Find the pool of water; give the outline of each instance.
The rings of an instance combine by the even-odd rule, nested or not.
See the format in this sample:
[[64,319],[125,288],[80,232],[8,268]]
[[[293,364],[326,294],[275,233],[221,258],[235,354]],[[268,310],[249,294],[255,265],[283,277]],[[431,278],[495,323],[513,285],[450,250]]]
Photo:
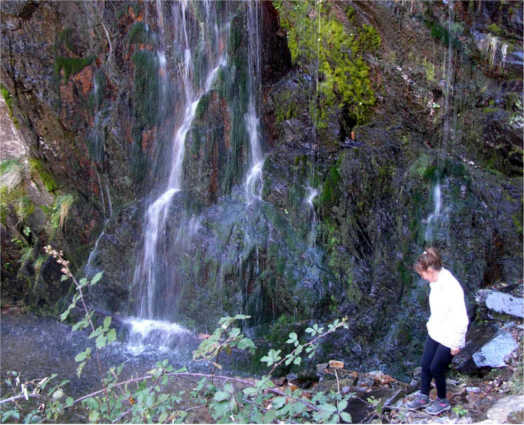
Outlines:
[[[191,371],[206,372],[210,370],[207,364],[192,362],[191,352],[198,346],[199,340],[193,336],[179,340],[178,345],[169,349],[156,350],[153,346],[145,346],[139,351],[123,342],[116,342],[99,351],[100,367],[94,356],[88,362],[80,378],[76,376],[77,363],[74,359],[75,355],[85,350],[86,346],[91,346],[94,353],[94,340],[88,338],[88,333],[84,331],[73,331],[71,327],[52,318],[39,317],[32,314],[4,314],[0,316],[1,335],[0,350],[1,377],[3,382],[9,371],[16,371],[20,373],[23,381],[43,378],[54,373],[58,373],[58,379],[70,379],[67,389],[68,396],[78,397],[101,387],[101,378],[111,366],[124,365],[122,377],[141,376],[154,367],[157,362],[167,359],[174,368],[185,366]],[[1,391],[5,393],[5,386]]]

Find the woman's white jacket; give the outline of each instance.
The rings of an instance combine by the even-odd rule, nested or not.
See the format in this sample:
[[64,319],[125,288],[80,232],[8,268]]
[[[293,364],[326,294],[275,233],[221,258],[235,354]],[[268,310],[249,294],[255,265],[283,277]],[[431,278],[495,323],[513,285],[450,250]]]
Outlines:
[[460,284],[454,276],[445,268],[440,269],[437,281],[430,283],[430,288],[429,302],[431,315],[427,323],[427,328],[430,338],[451,349],[462,348],[465,346],[465,337],[469,321],[466,310],[463,290]]

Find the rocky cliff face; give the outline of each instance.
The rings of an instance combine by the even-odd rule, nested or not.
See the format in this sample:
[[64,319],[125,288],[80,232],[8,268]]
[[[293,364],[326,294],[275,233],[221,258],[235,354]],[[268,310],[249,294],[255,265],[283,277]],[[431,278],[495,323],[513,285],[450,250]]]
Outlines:
[[[244,6],[232,2],[224,16],[233,16],[227,47],[231,61],[216,86],[202,100],[188,136],[184,172],[187,190],[180,194],[170,210],[167,256],[177,272],[165,293],[177,310],[165,314],[196,327],[212,327],[219,316],[241,311],[254,315],[250,325],[276,341],[310,322],[348,315],[352,329],[324,346],[322,356],[344,357],[349,363],[385,367],[397,364],[408,367],[419,347],[427,313],[426,288],[411,271],[411,264],[426,244],[440,246],[446,263],[462,283],[469,301],[477,289],[499,281],[517,282],[522,277],[522,5],[514,2],[326,2],[326,9],[315,11],[314,2],[304,2],[304,14],[286,8],[286,2],[261,2],[262,65],[261,124],[265,154],[263,204],[246,208],[240,196],[248,159],[248,142],[240,114],[245,108],[247,38]],[[138,291],[131,285],[148,191],[160,173],[161,145],[168,141],[174,125],[168,116],[178,109],[176,89],[164,109],[160,105],[162,71],[175,79],[178,53],[172,45],[166,52],[169,64],[164,72],[158,59],[159,39],[178,28],[162,27],[158,9],[150,2],[7,2],[2,2],[2,86],[29,152],[45,175],[50,174],[57,183],[52,195],[72,194],[75,200],[59,239],[80,268],[97,242],[88,270],[104,269],[105,282],[95,294],[101,308],[132,314]],[[315,55],[308,55],[307,40],[294,41],[292,28],[308,29],[306,18],[328,35],[321,57],[332,68],[320,68]],[[187,18],[198,27],[198,7]],[[337,57],[336,43],[349,48]],[[335,70],[345,70],[341,80]],[[52,236],[41,235],[42,244]]]

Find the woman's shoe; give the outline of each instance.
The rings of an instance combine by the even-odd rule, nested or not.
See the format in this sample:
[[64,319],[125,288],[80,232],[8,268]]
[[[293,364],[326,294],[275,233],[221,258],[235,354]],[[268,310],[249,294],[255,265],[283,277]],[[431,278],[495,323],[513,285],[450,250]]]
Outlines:
[[437,415],[445,411],[447,411],[451,409],[451,408],[450,404],[448,400],[444,398],[445,399],[436,398],[425,410],[425,412],[432,415]]
[[414,399],[407,403],[407,408],[411,410],[417,410],[427,406],[430,404],[430,400],[428,396],[419,392],[419,393],[416,394]]

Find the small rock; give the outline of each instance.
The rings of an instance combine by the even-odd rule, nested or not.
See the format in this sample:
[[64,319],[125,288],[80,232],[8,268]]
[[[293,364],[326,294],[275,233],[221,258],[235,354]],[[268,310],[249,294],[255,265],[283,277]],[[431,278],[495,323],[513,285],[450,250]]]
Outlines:
[[509,332],[502,331],[492,340],[483,346],[482,346],[480,350],[473,354],[473,359],[477,367],[502,367],[506,366],[505,358],[519,347]]
[[466,391],[469,393],[480,393],[481,391],[479,387],[466,387]]

